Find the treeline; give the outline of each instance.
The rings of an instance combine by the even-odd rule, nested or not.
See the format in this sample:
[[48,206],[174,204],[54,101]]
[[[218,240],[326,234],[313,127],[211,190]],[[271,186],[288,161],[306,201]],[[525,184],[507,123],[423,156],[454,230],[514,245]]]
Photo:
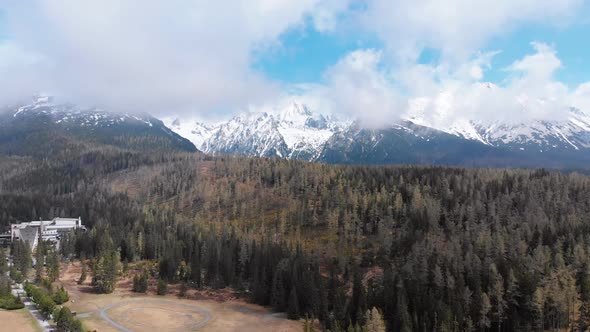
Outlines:
[[0,309],[11,310],[20,309],[24,308],[24,305],[19,297],[12,294],[12,288],[10,279],[6,275],[9,271],[5,251],[0,247]]
[[44,315],[47,319],[52,318],[56,324],[58,331],[79,332],[84,331],[81,321],[74,317],[69,308],[65,306],[58,307],[56,304],[61,304],[67,301],[67,292],[62,288],[59,289],[52,295],[51,284],[49,284],[50,289],[44,288],[40,288],[28,282],[23,285],[27,296],[31,298],[43,316]]
[[57,162],[49,172],[36,165],[3,179],[0,193],[12,203],[4,205],[2,220],[13,220],[28,213],[46,217],[50,212],[84,217],[93,226],[90,232],[73,237],[65,250],[75,255],[85,255],[104,272],[108,283],[118,264],[144,259],[159,261],[159,277],[172,282],[183,282],[196,287],[235,287],[254,301],[288,313],[290,317],[320,318],[323,327],[333,331],[367,323],[367,311],[374,307],[382,314],[389,331],[470,331],[474,330],[531,331],[590,326],[590,179],[582,175],[543,171],[472,169],[433,167],[346,167],[279,160],[161,154],[127,156],[108,153],[96,158],[96,163],[72,162],[74,174],[85,174],[67,179],[69,162]]
[[[158,260],[157,278],[170,283],[182,283],[198,289],[207,288],[217,289],[231,287],[241,292],[255,303],[271,306],[278,311],[286,311],[291,319],[310,317],[316,318],[332,331],[340,331],[349,326],[364,326],[367,322],[366,312],[368,308],[365,288],[362,283],[361,269],[357,266],[351,271],[352,295],[348,296],[348,286],[335,264],[331,268],[331,275],[327,278],[321,274],[321,260],[316,256],[305,253],[301,247],[291,247],[284,242],[277,242],[267,238],[258,240],[232,228],[217,229],[180,221],[171,211],[153,210],[145,211],[146,215],[131,232],[131,236],[121,238],[119,251],[112,251],[113,236],[120,233],[109,231],[112,225],[92,232],[78,235],[75,248],[77,254],[90,255],[93,274],[108,276],[109,288],[93,281],[97,291],[107,293],[114,291],[112,287],[120,273],[121,265],[111,256],[120,253],[124,260]],[[143,272],[134,279],[134,290],[141,293],[147,290],[147,272]],[[138,241],[127,242],[130,238]]]

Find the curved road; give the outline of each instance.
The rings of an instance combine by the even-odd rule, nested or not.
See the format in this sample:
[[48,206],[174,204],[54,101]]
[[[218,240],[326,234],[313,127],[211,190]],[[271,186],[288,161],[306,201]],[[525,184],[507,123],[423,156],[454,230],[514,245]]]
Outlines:
[[119,302],[114,303],[97,310],[90,312],[77,315],[82,318],[90,316],[93,313],[98,312],[100,317],[107,322],[112,326],[124,332],[135,332],[128,328],[113,320],[108,316],[107,312],[112,309],[117,307],[131,303],[140,302],[154,303],[170,305],[188,308],[192,311],[197,312],[205,317],[204,319],[196,324],[189,327],[191,330],[199,328],[207,324],[212,318],[210,312],[197,306],[173,302],[164,300],[150,299],[141,299],[137,300],[130,300]]

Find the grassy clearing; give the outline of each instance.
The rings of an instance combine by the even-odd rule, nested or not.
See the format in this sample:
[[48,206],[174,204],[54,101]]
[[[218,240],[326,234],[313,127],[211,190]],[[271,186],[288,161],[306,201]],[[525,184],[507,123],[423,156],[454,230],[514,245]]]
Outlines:
[[2,331],[21,332],[42,332],[42,329],[32,315],[25,309],[21,309],[19,310],[11,310],[13,311],[0,310],[0,322],[2,322]]

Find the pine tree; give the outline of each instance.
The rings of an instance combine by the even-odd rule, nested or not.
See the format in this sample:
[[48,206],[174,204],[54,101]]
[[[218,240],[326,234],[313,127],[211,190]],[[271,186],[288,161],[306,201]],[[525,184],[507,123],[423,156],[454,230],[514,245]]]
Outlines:
[[44,260],[45,254],[45,250],[43,240],[41,234],[42,234],[39,230],[38,235],[38,244],[36,248],[35,257],[35,280],[36,282],[40,282],[42,280],[43,276],[43,272],[45,259]]
[[284,311],[286,306],[285,303],[285,289],[283,281],[283,270],[279,267],[275,272],[271,292],[271,306],[277,311]]
[[181,298],[183,298],[187,295],[188,287],[187,282],[183,281],[181,283],[178,296]]
[[104,252],[103,256],[98,259],[93,275],[93,281],[92,283],[96,288],[99,293],[112,293],[114,290],[116,282],[118,277],[120,261],[119,260],[119,255],[117,251],[113,251],[109,252]]
[[352,292],[352,297],[350,303],[349,316],[354,324],[358,323],[360,325],[364,324],[365,319],[364,315],[367,310],[366,305],[366,293],[364,287],[362,283],[362,275],[359,267],[355,267],[354,270]]
[[384,332],[386,331],[386,327],[385,322],[381,314],[377,308],[373,307],[370,311],[367,311],[366,315],[367,319],[367,322],[364,329],[362,330],[365,332]]
[[6,255],[4,248],[0,247],[0,275],[4,276],[8,271],[8,267]]
[[585,300],[587,301],[583,301],[581,306],[579,310],[579,315],[576,322],[576,326],[578,330],[584,332],[590,330],[590,300]]
[[85,260],[85,255],[83,257],[82,256],[80,261],[81,267],[81,274],[77,282],[80,285],[84,283],[87,277],[87,268]]
[[489,328],[491,324],[490,320],[488,316],[492,308],[488,295],[484,292],[482,295],[482,300],[480,314],[480,318],[478,324],[480,328],[485,329]]
[[160,295],[166,295],[167,293],[167,283],[164,279],[160,279],[158,280],[157,289],[157,294]]
[[411,317],[408,310],[407,302],[404,288],[403,288],[401,280],[400,280],[397,287],[398,289],[398,297],[396,305],[397,321],[396,323],[397,327],[397,331],[402,332],[412,332],[412,322]]
[[287,313],[287,317],[290,319],[294,320],[298,320],[300,317],[299,307],[299,303],[296,290],[295,287],[292,287],[289,298],[288,308]]
[[50,256],[49,270],[47,274],[50,281],[53,282],[59,279],[60,260],[58,254],[57,250],[53,249]]

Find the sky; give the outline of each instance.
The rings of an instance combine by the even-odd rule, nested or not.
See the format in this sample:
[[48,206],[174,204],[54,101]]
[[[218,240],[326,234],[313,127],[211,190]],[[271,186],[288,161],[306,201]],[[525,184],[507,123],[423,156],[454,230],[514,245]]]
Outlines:
[[17,104],[37,93],[48,93],[67,101],[119,111],[144,111],[163,116],[177,115],[216,118],[271,105],[285,105],[285,100],[304,101],[317,111],[358,118],[370,126],[387,123],[417,109],[432,120],[462,118],[492,120],[499,118],[510,120],[560,119],[570,106],[590,111],[590,0],[219,0],[215,1],[195,0],[93,0],[83,1],[1,0],[0,9],[0,106]]

